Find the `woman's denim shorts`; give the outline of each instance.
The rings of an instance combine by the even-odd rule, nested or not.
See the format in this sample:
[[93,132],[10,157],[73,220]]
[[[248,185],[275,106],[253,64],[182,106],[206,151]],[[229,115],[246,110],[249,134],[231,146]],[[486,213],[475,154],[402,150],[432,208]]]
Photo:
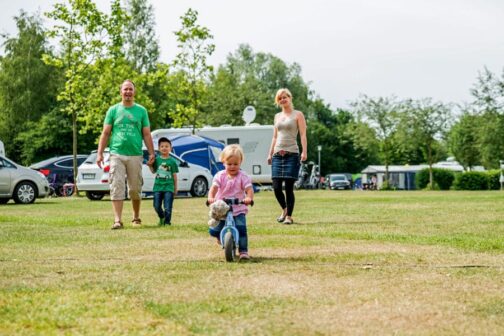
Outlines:
[[300,162],[299,153],[286,152],[283,156],[278,153],[275,153],[272,158],[272,178],[293,179],[298,179],[300,166]]

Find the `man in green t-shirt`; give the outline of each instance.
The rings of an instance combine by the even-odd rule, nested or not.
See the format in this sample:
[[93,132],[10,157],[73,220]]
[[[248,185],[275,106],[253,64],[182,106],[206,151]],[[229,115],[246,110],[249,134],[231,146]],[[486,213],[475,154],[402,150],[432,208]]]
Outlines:
[[141,226],[140,218],[141,190],[143,182],[142,175],[142,163],[143,159],[142,138],[149,152],[148,164],[152,164],[155,158],[155,154],[150,129],[150,124],[147,111],[144,107],[134,102],[135,86],[131,80],[125,80],[120,87],[121,102],[109,108],[105,117],[103,129],[99,142],[97,157],[97,164],[101,168],[104,162],[104,151],[110,137],[110,167],[109,176],[110,192],[114,214],[114,223],[111,229],[118,229],[123,228],[122,217],[123,204],[125,197],[126,177],[128,185],[129,195],[132,201],[134,215],[133,226]]

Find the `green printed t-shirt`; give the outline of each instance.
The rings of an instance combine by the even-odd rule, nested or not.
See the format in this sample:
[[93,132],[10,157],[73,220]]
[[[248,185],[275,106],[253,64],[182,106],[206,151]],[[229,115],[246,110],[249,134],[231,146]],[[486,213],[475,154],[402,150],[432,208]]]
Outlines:
[[134,104],[130,107],[123,106],[121,102],[109,108],[107,112],[104,123],[112,125],[112,131],[109,145],[111,153],[128,156],[139,156],[143,155],[142,146],[142,138],[143,140],[142,128],[150,126],[147,110],[142,106],[138,104]]
[[169,191],[174,192],[174,183],[173,174],[179,171],[177,163],[175,159],[171,157],[165,158],[158,156],[155,160],[153,167],[156,172],[155,180],[153,190],[154,192],[159,191]]

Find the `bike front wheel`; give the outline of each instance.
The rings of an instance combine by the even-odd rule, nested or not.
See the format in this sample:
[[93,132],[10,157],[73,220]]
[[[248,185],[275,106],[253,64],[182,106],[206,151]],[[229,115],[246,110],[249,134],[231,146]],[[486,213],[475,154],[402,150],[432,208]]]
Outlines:
[[236,249],[235,244],[232,233],[233,232],[229,231],[225,234],[224,239],[224,247],[225,257],[227,262],[231,262],[235,261],[236,257]]

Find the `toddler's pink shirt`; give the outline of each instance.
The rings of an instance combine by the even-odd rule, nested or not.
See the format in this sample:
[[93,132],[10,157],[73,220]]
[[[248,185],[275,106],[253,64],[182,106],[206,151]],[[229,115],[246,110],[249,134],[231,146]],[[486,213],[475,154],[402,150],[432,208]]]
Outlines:
[[[252,184],[251,179],[247,174],[240,170],[236,176],[232,178],[228,177],[228,176],[225,170],[217,172],[213,179],[212,185],[219,187],[216,195],[216,199],[221,200],[225,198],[236,198],[242,201],[245,197],[245,189],[249,187],[252,188]],[[239,214],[248,214],[248,209],[246,205],[233,205],[233,216],[237,216]]]

